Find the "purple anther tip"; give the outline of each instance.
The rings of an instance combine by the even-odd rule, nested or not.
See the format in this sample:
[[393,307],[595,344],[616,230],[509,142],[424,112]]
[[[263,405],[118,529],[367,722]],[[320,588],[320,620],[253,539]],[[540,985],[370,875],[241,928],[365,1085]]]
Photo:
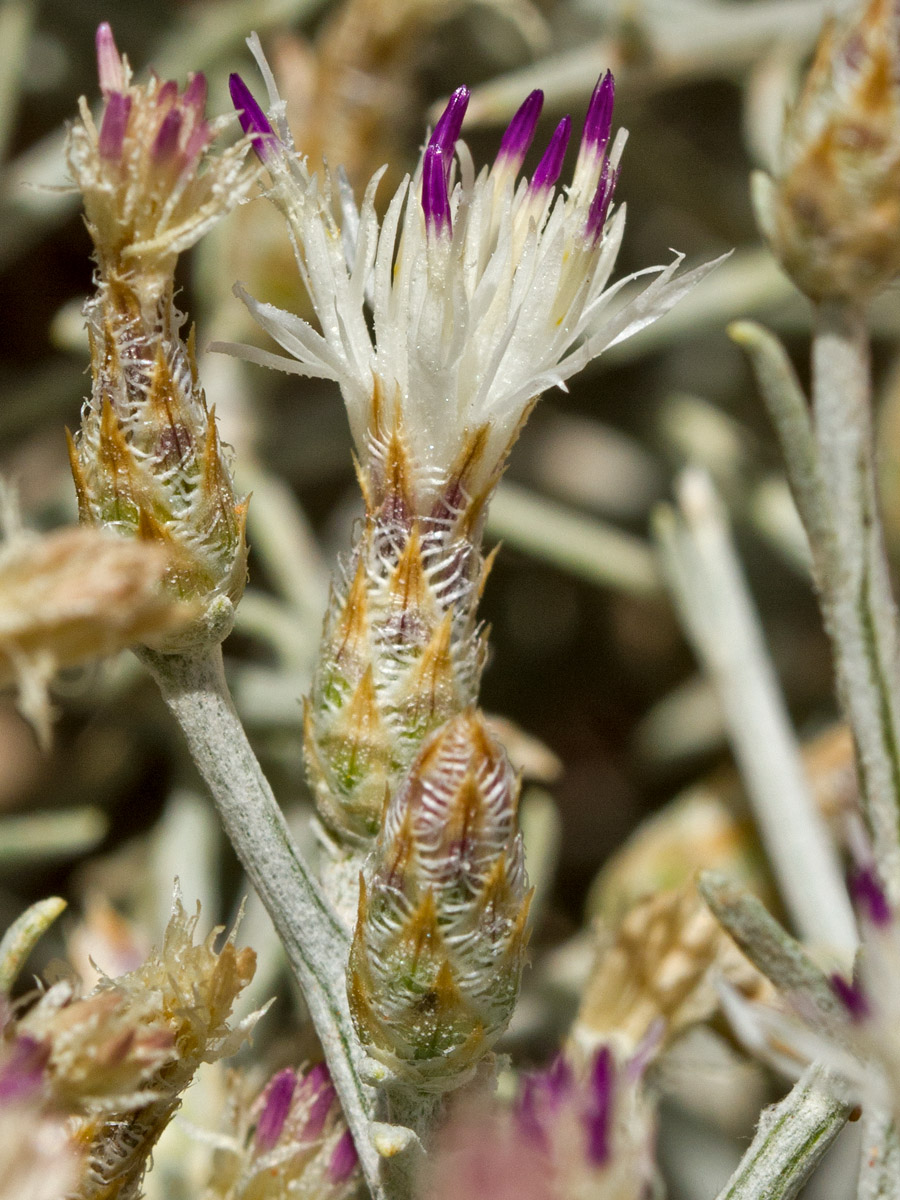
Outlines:
[[202,116],[206,104],[208,89],[207,80],[204,72],[198,72],[191,75],[183,97],[184,103],[195,110],[198,117]]
[[112,160],[120,158],[122,152],[131,104],[131,98],[120,92],[112,92],[108,97],[101,124],[98,140],[99,153],[102,158]]
[[123,64],[116,45],[109,22],[102,22],[97,29],[95,40],[99,82],[102,94],[107,98],[111,93],[124,91],[125,81]]
[[462,86],[455,90],[437,123],[429,141],[429,145],[439,148],[445,156],[444,165],[448,172],[455,144],[460,134],[462,124],[469,100],[470,94],[468,88]]
[[255,1136],[255,1142],[257,1149],[264,1152],[273,1148],[280,1136],[289,1113],[296,1085],[296,1074],[292,1069],[288,1068],[276,1074],[266,1087],[263,1106],[257,1125]]
[[614,1067],[611,1050],[605,1045],[598,1053],[591,1070],[590,1081],[590,1102],[584,1114],[584,1122],[587,1135],[587,1148],[589,1160],[594,1166],[601,1166],[608,1161],[610,1150],[610,1143],[609,1139],[613,1101]]
[[831,987],[839,1000],[844,1006],[852,1021],[859,1021],[869,1015],[870,1009],[868,1001],[860,986],[854,982],[849,982],[838,973],[833,973],[830,978]]
[[618,178],[618,168],[611,170],[608,159],[604,159],[597,188],[591,203],[586,224],[586,235],[589,239],[598,240],[602,233],[606,221]]
[[177,151],[182,124],[182,115],[178,108],[173,108],[166,115],[161,123],[152,148],[152,157],[157,162],[165,162],[172,158]]
[[344,1183],[350,1176],[358,1164],[358,1156],[351,1133],[348,1129],[336,1144],[332,1153],[328,1168],[328,1176],[331,1183],[337,1185]]
[[582,138],[582,145],[602,153],[609,141],[615,97],[615,85],[611,72],[607,71],[598,82],[594,89],[588,108]]
[[422,200],[427,232],[434,235],[451,234],[451,220],[447,181],[444,165],[444,157],[440,147],[432,141],[426,148],[423,167]]
[[254,150],[262,161],[266,160],[276,136],[268,119],[245,83],[237,73],[232,73],[229,77],[229,91],[243,130],[245,134],[250,134]]
[[537,123],[541,113],[544,97],[543,92],[539,89],[532,91],[514,115],[501,140],[496,160],[505,160],[514,165],[516,170],[520,168],[533,139]]
[[571,132],[571,118],[567,115],[560,122],[551,138],[547,148],[538,165],[531,180],[531,188],[536,191],[543,190],[548,190],[556,184],[562,169],[563,162]]
[[873,866],[865,865],[853,872],[850,879],[850,890],[857,906],[870,923],[878,927],[886,927],[891,923],[892,913],[887,897]]

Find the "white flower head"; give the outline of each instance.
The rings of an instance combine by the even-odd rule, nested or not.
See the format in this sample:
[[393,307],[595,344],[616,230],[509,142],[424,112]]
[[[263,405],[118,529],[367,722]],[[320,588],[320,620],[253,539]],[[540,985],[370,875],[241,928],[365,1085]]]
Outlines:
[[[560,386],[594,357],[663,314],[709,267],[673,278],[681,259],[608,285],[624,230],[624,208],[610,211],[625,133],[610,141],[614,86],[609,72],[600,79],[590,101],[571,186],[557,188],[572,122],[562,119],[531,179],[519,175],[541,111],[543,93],[534,91],[514,116],[492,165],[476,170],[460,133],[469,91],[455,92],[426,145],[414,176],[404,179],[379,222],[374,199],[383,169],[372,178],[359,209],[344,176],[325,169],[315,175],[295,150],[273,79],[254,35],[250,42],[270,89],[270,122],[238,76],[232,76],[232,95],[242,121],[271,177],[270,196],[286,216],[300,270],[320,327],[238,292],[257,320],[293,358],[245,347],[221,347],[268,366],[338,382],[347,408],[367,499],[376,507],[393,491],[398,443],[409,468],[403,485],[416,512],[427,513],[443,500],[460,506],[487,496],[499,477],[509,448],[535,400],[547,387]],[[644,273],[654,277],[648,286],[623,303],[621,288]]]

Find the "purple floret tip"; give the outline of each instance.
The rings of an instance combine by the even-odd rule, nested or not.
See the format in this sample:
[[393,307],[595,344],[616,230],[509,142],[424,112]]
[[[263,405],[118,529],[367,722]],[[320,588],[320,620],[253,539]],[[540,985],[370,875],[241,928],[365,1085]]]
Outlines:
[[0,1070],[0,1104],[21,1099],[33,1095],[41,1087],[44,1071],[50,1056],[50,1044],[40,1041],[28,1035],[21,1035],[15,1039],[11,1056]]
[[582,144],[598,153],[602,153],[609,141],[610,136],[615,94],[614,79],[608,70],[595,87],[588,108],[582,138]]
[[328,1168],[328,1174],[330,1182],[335,1185],[339,1185],[348,1179],[358,1164],[358,1157],[351,1133],[348,1129],[336,1144],[332,1153]]
[[462,86],[455,90],[437,123],[429,141],[429,146],[437,147],[444,154],[444,170],[448,173],[455,145],[460,133],[470,94],[468,88]]
[[536,169],[531,181],[531,186],[534,191],[552,188],[556,183],[561,172],[564,158],[571,131],[571,118],[567,116],[560,122],[551,138],[547,148]]
[[263,1152],[272,1149],[279,1139],[291,1107],[296,1085],[296,1075],[292,1069],[288,1068],[276,1074],[266,1087],[263,1107],[257,1125],[255,1137],[256,1147]]
[[584,1115],[584,1123],[587,1136],[587,1146],[589,1161],[596,1166],[602,1166],[608,1161],[610,1150],[610,1128],[612,1111],[614,1078],[614,1068],[611,1050],[605,1045],[598,1053],[591,1070],[590,1087],[590,1101]]
[[276,136],[266,115],[238,73],[232,73],[229,77],[229,91],[243,130],[245,134],[250,134],[253,148],[263,162],[268,157],[271,146]]
[[160,126],[152,148],[152,157],[158,162],[165,161],[173,157],[177,149],[182,125],[182,114],[177,108],[173,108],[167,113]]
[[573,1078],[571,1069],[565,1058],[560,1053],[544,1075],[546,1093],[554,1108],[569,1094],[572,1088]]
[[194,108],[198,116],[202,116],[206,104],[208,89],[207,79],[203,72],[198,72],[191,75],[183,97],[185,104]]
[[544,96],[542,91],[537,89],[530,94],[516,112],[503,136],[497,155],[497,161],[505,159],[519,169],[531,145],[543,104]]
[[610,169],[609,159],[604,159],[598,184],[589,211],[586,226],[586,236],[596,241],[601,236],[610,208],[619,174],[618,169]]
[[423,167],[422,192],[422,203],[428,233],[449,234],[451,230],[451,221],[447,181],[444,164],[444,157],[439,146],[432,141],[426,149]]
[[98,139],[99,154],[102,158],[114,160],[121,156],[131,105],[131,98],[119,92],[113,92],[108,99],[103,116]]
[[108,96],[112,93],[122,91],[125,86],[124,68],[109,23],[103,21],[97,28],[95,41],[100,88],[104,96]]
[[850,889],[856,905],[871,924],[880,927],[886,927],[891,923],[892,913],[887,897],[873,866],[862,866],[853,873],[850,880]]
[[336,1092],[326,1065],[322,1063],[312,1068],[303,1082],[303,1091],[310,1094],[311,1100],[306,1121],[301,1132],[301,1139],[305,1142],[316,1140],[321,1135],[336,1097]]
[[861,1020],[869,1015],[869,1006],[867,998],[858,984],[849,982],[839,974],[835,973],[830,978],[832,988],[836,996],[844,1006],[852,1020],[856,1021]]

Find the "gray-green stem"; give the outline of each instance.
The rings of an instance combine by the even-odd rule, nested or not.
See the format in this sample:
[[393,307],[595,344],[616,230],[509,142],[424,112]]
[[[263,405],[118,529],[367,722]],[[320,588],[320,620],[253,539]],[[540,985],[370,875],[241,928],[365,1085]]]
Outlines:
[[764,1110],[753,1140],[737,1169],[717,1198],[721,1200],[789,1200],[798,1194],[845,1123],[851,1106],[830,1093],[827,1074],[821,1066],[811,1066],[782,1101]]
[[827,619],[834,643],[839,689],[857,744],[865,816],[883,878],[895,903],[900,899],[900,638],[896,605],[892,593],[877,502],[869,355],[869,340],[863,311],[850,302],[833,301],[817,306],[813,350],[813,414],[822,475],[830,494],[834,522],[836,567],[821,583]]
[[163,698],[183,731],[191,754],[214,799],[228,837],[276,927],[291,966],[302,989],[360,1157],[361,1165],[374,1197],[386,1196],[381,1179],[381,1160],[370,1139],[370,1124],[375,1114],[376,1095],[360,1078],[360,1053],[350,1017],[345,985],[348,944],[344,929],[295,846],[282,813],[250,745],[232,704],[223,670],[220,646],[192,654],[166,655],[144,650],[138,654],[158,682]]

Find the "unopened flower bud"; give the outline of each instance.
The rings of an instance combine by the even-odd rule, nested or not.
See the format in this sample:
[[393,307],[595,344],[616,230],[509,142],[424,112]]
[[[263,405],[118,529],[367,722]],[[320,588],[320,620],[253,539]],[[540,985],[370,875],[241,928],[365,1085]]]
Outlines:
[[776,181],[760,173],[754,180],[756,208],[761,227],[775,253],[800,290],[816,301],[840,298],[862,301],[881,290],[900,272],[900,16],[891,0],[870,0],[861,16],[847,25],[831,20],[824,30],[799,100],[787,117],[782,146],[782,161]]
[[371,858],[370,877],[362,890],[350,961],[349,998],[357,1034],[370,1056],[384,1064],[398,1081],[435,1091],[455,1087],[503,1032],[513,1011],[524,959],[528,902],[521,836],[517,831],[518,782],[503,750],[476,711],[469,710],[451,719],[427,740],[403,784],[388,804],[383,828]]
[[181,339],[182,316],[173,305],[174,271],[178,254],[197,240],[248,191],[255,175],[243,165],[249,142],[213,155],[208,148],[222,124],[204,118],[206,86],[202,75],[193,75],[184,92],[152,76],[147,85],[133,86],[127,61],[118,55],[108,25],[98,31],[98,63],[105,106],[98,131],[83,100],[80,120],[69,133],[68,164],[82,193],[98,266],[95,295],[85,306],[92,359],[93,395],[84,407],[81,432],[69,445],[82,523],[108,527],[123,535],[164,544],[172,555],[166,584],[175,596],[200,602],[198,621],[162,648],[171,651],[220,640],[227,633],[246,578],[245,501],[234,493],[229,460],[198,379],[192,339]]

